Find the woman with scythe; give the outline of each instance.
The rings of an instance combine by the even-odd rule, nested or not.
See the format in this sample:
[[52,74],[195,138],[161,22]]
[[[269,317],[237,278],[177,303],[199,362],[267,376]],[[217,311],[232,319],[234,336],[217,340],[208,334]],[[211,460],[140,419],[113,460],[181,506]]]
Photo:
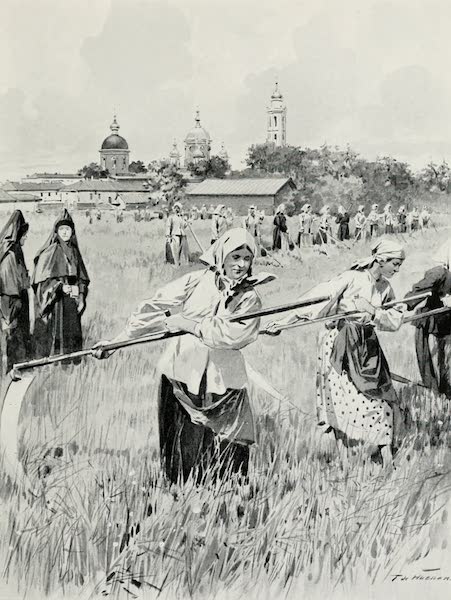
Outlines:
[[[206,269],[189,273],[158,290],[151,299],[144,301],[132,315],[123,333],[116,340],[138,338],[149,333],[166,329],[186,332],[190,334],[171,340],[159,364],[158,400],[160,448],[163,466],[168,479],[173,482],[186,481],[191,474],[198,483],[203,479],[211,465],[217,464],[219,477],[231,472],[245,476],[248,470],[249,450],[255,439],[253,416],[249,402],[247,377],[244,360],[240,350],[256,340],[259,332],[260,318],[254,318],[241,322],[232,322],[227,319],[235,313],[241,314],[253,312],[261,308],[261,301],[254,287],[272,280],[274,276],[263,273],[253,276],[252,265],[257,249],[253,237],[241,227],[226,231],[201,257]],[[109,355],[102,348],[103,341],[95,355],[100,359]]]
[[34,259],[35,266],[32,281],[37,303],[37,318],[35,328],[36,353],[38,357],[48,356],[52,354],[64,354],[80,350],[83,344],[81,318],[85,309],[90,280],[79,248],[73,219],[65,208],[61,216],[56,220],[49,237]]
[[30,284],[22,248],[26,238],[29,226],[20,210],[15,210],[0,233],[0,317],[2,329],[5,333],[6,341],[6,372],[10,371],[14,363],[30,358],[32,353],[29,312],[29,302],[28,291]]
[[[388,280],[399,271],[405,257],[403,248],[396,242],[384,238],[373,245],[372,255],[353,264],[349,270],[328,282],[315,287],[305,297],[320,295],[324,291],[330,292],[333,300],[309,313],[298,311],[281,321],[270,324],[268,328],[270,333],[277,334],[282,326],[294,323],[300,319],[338,315],[326,328],[319,343],[317,381],[317,409],[319,424],[326,427],[326,432],[333,431],[336,437],[347,447],[364,442],[373,458],[389,462],[397,442],[396,428],[400,425],[400,414],[388,364],[375,331],[396,331],[402,325],[405,304],[385,309],[381,306],[395,298]],[[361,311],[360,315],[344,316],[347,311]]]

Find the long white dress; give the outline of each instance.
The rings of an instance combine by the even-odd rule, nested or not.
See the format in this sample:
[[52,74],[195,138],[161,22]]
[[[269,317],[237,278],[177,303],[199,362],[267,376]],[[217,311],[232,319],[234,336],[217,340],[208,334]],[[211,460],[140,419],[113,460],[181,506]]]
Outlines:
[[[323,331],[319,341],[317,380],[317,413],[319,423],[327,425],[344,436],[347,440],[362,441],[375,446],[391,445],[393,437],[393,411],[392,406],[396,399],[393,387],[389,385],[385,396],[363,393],[357,388],[350,375],[350,370],[344,367],[338,372],[332,358],[341,326],[345,323],[352,323],[371,328],[386,331],[395,331],[401,326],[404,308],[400,307],[386,309],[378,308],[373,320],[360,316],[342,318],[337,326],[330,326]],[[335,301],[331,315],[355,310],[354,297],[359,295],[376,307],[394,299],[393,291],[388,281],[383,278],[377,281],[368,269],[363,270],[349,270],[328,282],[315,287],[304,297],[314,297],[329,293]],[[313,318],[329,312],[328,307],[324,304],[297,312],[301,316],[309,313]],[[354,348],[352,360],[359,361],[359,348]],[[372,340],[378,344],[377,336],[373,335]]]

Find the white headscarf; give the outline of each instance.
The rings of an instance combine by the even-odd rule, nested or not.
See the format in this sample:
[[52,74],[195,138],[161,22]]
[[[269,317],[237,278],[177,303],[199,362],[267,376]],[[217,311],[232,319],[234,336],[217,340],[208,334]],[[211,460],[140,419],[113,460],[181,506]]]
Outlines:
[[257,254],[258,250],[253,237],[245,228],[232,228],[226,232],[211,246],[200,256],[200,260],[209,266],[217,275],[217,284],[219,289],[223,290],[226,296],[232,295],[238,286],[245,281],[253,286],[269,282],[277,277],[268,273],[260,273],[255,276],[251,276],[251,269],[241,280],[230,280],[225,276],[224,267],[224,263],[228,254],[244,246],[248,247],[254,258]]
[[371,256],[358,260],[351,266],[351,270],[361,270],[370,267],[379,259],[386,259],[384,260],[396,259],[405,260],[405,253],[403,248],[399,243],[388,238],[382,238],[371,245],[372,252]]

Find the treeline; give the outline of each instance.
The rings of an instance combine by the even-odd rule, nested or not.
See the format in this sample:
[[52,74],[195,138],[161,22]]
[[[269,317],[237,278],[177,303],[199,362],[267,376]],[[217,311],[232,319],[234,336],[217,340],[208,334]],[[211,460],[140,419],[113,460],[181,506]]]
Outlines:
[[451,169],[445,161],[440,164],[430,163],[421,171],[414,173],[408,164],[388,156],[381,157],[374,161],[365,160],[350,148],[342,149],[325,145],[318,149],[302,148],[293,146],[279,147],[269,144],[252,145],[248,151],[246,170],[232,172],[231,177],[265,177],[277,175],[292,178],[298,189],[292,200],[292,210],[297,212],[304,203],[309,202],[315,211],[328,203],[333,211],[341,204],[349,211],[356,210],[358,205],[363,204],[368,208],[375,203],[382,206],[390,202],[394,208],[404,205],[409,209],[426,204],[442,209],[446,209],[451,188]]

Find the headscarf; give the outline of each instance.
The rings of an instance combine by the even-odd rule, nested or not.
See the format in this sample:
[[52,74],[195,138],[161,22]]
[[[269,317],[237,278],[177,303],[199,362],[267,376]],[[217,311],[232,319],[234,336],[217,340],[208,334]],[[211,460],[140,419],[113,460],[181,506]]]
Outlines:
[[[35,266],[32,281],[34,286],[48,279],[71,276],[74,276],[88,284],[90,280],[82,257],[79,248],[75,229],[75,225],[71,216],[67,209],[63,209],[60,217],[54,223],[51,234],[41,249],[39,250],[34,259]],[[58,235],[58,228],[63,225],[67,225],[71,227],[72,231],[72,236],[66,244]]]
[[338,213],[344,215],[346,211],[345,210],[345,209],[341,204],[338,208]]
[[284,214],[285,212],[285,205],[282,203],[277,207],[276,214]]
[[378,209],[378,204],[373,204],[372,207],[373,208],[370,210],[375,211]]
[[15,210],[3,228],[0,233],[0,265],[9,253],[14,255],[15,260],[8,261],[3,264],[0,273],[0,294],[11,295],[9,296],[18,295],[29,286],[29,280],[22,248],[20,241],[23,236],[28,230],[29,226],[20,210]]
[[450,271],[451,259],[451,244],[448,240],[438,249],[437,253],[433,256],[432,260],[436,263],[445,266]]
[[363,212],[365,207],[364,205],[359,205],[358,210],[358,212]]
[[252,286],[264,283],[275,279],[275,276],[266,273],[262,273],[257,276],[253,277],[250,268],[248,273],[240,280],[231,280],[226,277],[224,270],[224,263],[227,256],[232,252],[244,246],[248,247],[254,258],[257,254],[258,250],[253,236],[244,228],[232,228],[226,232],[200,256],[200,260],[207,265],[216,273],[216,284],[218,288],[225,293],[226,297],[232,297],[246,284]]
[[390,209],[391,211],[391,205],[390,203],[386,205],[384,209],[385,212],[389,212]]
[[405,253],[403,248],[399,243],[388,238],[382,238],[371,245],[372,252],[371,256],[358,260],[351,266],[351,270],[362,270],[371,267],[374,263],[380,259],[390,260],[391,259],[396,259],[405,260]]

